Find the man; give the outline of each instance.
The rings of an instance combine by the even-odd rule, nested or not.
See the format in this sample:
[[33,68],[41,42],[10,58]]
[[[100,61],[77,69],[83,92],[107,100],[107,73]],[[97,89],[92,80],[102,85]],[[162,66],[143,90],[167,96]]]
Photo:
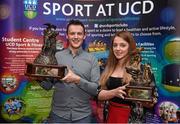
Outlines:
[[83,24],[80,21],[76,20],[71,20],[67,26],[67,32],[66,37],[69,43],[69,44],[68,48],[62,51],[56,53],[56,58],[58,62],[58,64],[66,65],[68,68],[68,72],[64,78],[60,80],[53,79],[49,79],[45,81],[40,82],[40,84],[44,89],[48,90],[52,88],[54,86],[55,88],[52,101],[52,107],[48,121],[48,122],[55,123],[90,123],[92,118],[92,112],[90,102],[90,100],[89,100],[91,96],[96,96],[97,94],[98,80],[99,82],[100,72],[99,67],[96,58],[89,53],[85,52],[82,48],[83,41],[84,41],[86,37],[85,28]]

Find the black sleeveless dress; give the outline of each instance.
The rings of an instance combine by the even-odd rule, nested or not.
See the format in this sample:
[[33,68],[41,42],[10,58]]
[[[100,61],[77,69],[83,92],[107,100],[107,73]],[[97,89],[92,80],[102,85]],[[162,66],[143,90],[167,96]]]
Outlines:
[[[111,90],[116,88],[120,86],[123,86],[124,85],[122,79],[123,78],[115,77],[109,77],[109,79],[107,81],[106,85],[108,90]],[[115,97],[110,100],[111,101],[116,103],[125,104],[131,105],[132,103],[129,101],[127,101],[118,97]]]
[[[128,122],[130,115],[131,110],[130,106],[131,102],[129,101],[127,101],[118,97],[115,97],[109,100],[108,111],[107,109],[108,113],[105,117],[106,117],[106,122],[109,123],[128,123]],[[109,79],[107,81],[106,85],[108,90],[111,90],[124,85],[122,79],[122,78],[113,77],[109,77]]]

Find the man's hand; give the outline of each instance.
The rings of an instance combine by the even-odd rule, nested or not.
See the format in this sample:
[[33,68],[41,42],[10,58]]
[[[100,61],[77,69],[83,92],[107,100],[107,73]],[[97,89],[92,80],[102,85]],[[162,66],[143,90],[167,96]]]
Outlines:
[[68,70],[68,71],[67,75],[63,78],[61,80],[66,82],[69,83],[76,83],[76,84],[80,83],[80,77],[74,73],[73,72],[71,69],[67,68]]
[[28,80],[31,81],[38,81],[39,82],[44,80],[44,78],[42,77],[28,77]]

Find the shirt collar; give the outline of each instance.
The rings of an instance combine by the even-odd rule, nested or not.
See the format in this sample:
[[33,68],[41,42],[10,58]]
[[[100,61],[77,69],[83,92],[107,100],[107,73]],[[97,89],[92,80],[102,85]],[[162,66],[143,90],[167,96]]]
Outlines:
[[[83,51],[82,47],[81,46],[78,50],[76,55],[80,55]],[[69,47],[67,49],[70,54],[72,54],[72,52]]]

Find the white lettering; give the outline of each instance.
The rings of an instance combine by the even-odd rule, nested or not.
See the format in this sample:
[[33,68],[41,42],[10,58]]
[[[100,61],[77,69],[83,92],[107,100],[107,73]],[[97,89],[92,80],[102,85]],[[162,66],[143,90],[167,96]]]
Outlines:
[[50,3],[46,2],[43,4],[44,9],[48,11],[46,12],[47,11],[43,11],[44,16],[45,15],[47,15],[51,14],[51,9],[50,9],[46,6],[50,6]]
[[[94,4],[74,4],[76,5],[68,3],[62,5],[59,3],[55,3],[45,2],[43,5],[44,10],[43,13],[44,15],[48,15],[52,14],[53,15],[57,15],[59,12],[60,16],[62,14],[66,16],[80,16],[84,17],[85,16],[87,17],[91,15],[91,13],[93,14],[97,14],[94,16],[112,16],[112,13],[117,15],[117,13],[120,15],[124,16],[129,14],[130,13],[134,15],[147,14],[152,12],[154,8],[154,4],[153,1],[149,0],[144,0],[144,1],[126,2],[116,3],[100,4],[99,2],[99,6]],[[118,8],[118,11],[111,12],[116,8]],[[94,11],[96,8],[98,12],[94,13]],[[97,3],[98,5],[98,2]]]
[[87,16],[90,16],[90,7],[93,7],[93,5],[84,5],[84,7],[87,7]]
[[114,4],[109,4],[105,5],[108,6],[108,16],[111,16],[112,13],[111,9],[112,11],[112,6],[116,5]]
[[[73,5],[68,4],[64,4],[62,8],[62,10],[63,14],[67,16],[71,16],[73,14],[74,10],[72,6]],[[69,7],[70,11],[69,13],[67,12],[65,12],[66,7]]]
[[[141,13],[141,11],[137,11],[136,13],[135,9],[135,6],[138,4],[142,5],[141,4],[141,2],[139,1],[135,2],[134,2],[131,7],[131,12],[136,15],[142,14]],[[141,8],[141,6],[140,6],[136,8]]]
[[[143,11],[142,9],[143,14],[147,14],[151,12],[154,8],[154,5],[152,1],[144,1],[143,4]],[[146,5],[149,4],[150,4],[150,6],[149,10],[146,10]]]
[[75,16],[78,16],[78,12],[82,17],[83,15],[82,11],[83,9],[82,5],[78,4],[75,6],[75,11],[76,9],[75,14]]
[[106,14],[102,4],[100,4],[100,5],[97,12],[96,16],[99,16],[99,14],[103,14],[103,16],[106,16]]
[[56,12],[60,10],[60,5],[57,3],[53,3],[53,15],[56,15]]
[[119,3],[119,14],[122,15],[127,15],[129,12],[129,3],[127,1],[126,6],[126,10],[123,14],[122,9],[122,3]]

